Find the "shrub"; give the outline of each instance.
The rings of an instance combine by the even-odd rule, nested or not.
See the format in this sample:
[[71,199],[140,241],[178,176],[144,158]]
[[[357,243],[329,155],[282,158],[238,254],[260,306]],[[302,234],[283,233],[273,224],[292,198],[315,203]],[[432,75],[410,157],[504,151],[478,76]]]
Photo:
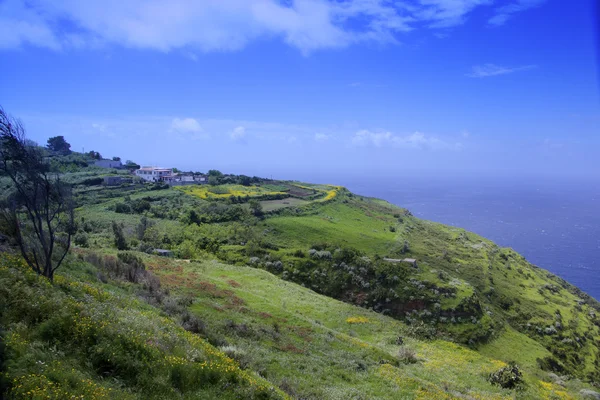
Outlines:
[[408,364],[413,364],[419,361],[414,350],[405,346],[402,346],[399,350],[397,356],[398,360],[403,363]]
[[150,254],[154,251],[154,247],[150,244],[146,242],[142,241],[141,241],[138,246],[138,251]]
[[149,211],[151,207],[151,205],[149,201],[144,199],[140,199],[142,200],[133,201],[131,205],[131,209],[136,213],[140,214],[144,212],[145,211]]
[[181,324],[184,329],[190,332],[198,334],[205,334],[206,329],[206,325],[203,321],[193,314],[186,310],[181,314]]
[[491,374],[488,379],[491,384],[497,385],[503,388],[510,389],[514,389],[520,387],[523,383],[523,379],[522,374],[519,368],[516,364],[512,363],[507,366],[501,368],[497,371]]
[[122,202],[115,204],[115,212],[118,213],[131,213],[131,208],[129,204]]
[[247,368],[249,364],[249,360],[245,351],[235,346],[230,345],[220,347],[220,350],[230,358],[238,362],[241,368]]
[[87,178],[80,182],[81,185],[87,186],[91,186],[100,185],[103,183],[104,179],[101,177],[97,177],[93,178]]
[[88,242],[88,237],[86,233],[83,232],[77,233],[74,238],[74,242],[77,246],[84,247],[88,247],[89,243]]
[[418,320],[411,323],[408,330],[408,334],[413,337],[420,339],[432,339],[437,335],[437,331],[435,327],[427,324],[420,320]]
[[294,251],[292,255],[299,258],[304,258],[306,256],[304,252],[300,249],[296,249],[298,250]]

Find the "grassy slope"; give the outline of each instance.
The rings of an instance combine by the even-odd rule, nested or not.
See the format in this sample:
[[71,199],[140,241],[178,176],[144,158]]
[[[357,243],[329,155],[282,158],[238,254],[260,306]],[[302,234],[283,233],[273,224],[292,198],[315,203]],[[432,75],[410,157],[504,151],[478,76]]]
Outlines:
[[240,370],[235,362],[201,338],[186,331],[173,319],[137,298],[134,293],[140,289],[134,285],[118,281],[104,284],[96,278],[97,270],[90,265],[70,259],[52,284],[32,272],[19,258],[6,253],[0,253],[0,325],[3,340],[0,382],[1,389],[8,389],[7,397],[17,399],[131,399],[200,398],[204,399],[265,398],[285,398],[284,394],[254,373]]
[[[304,398],[346,399],[351,398],[450,398],[461,394],[479,398],[512,398],[512,392],[489,385],[487,375],[505,364],[498,360],[449,342],[440,341],[426,342],[412,339],[405,334],[407,327],[400,321],[320,295],[295,284],[283,281],[270,273],[252,268],[231,266],[215,262],[187,263],[156,259],[148,263],[164,282],[171,282],[172,288],[186,291],[196,298],[191,310],[206,322],[212,334],[223,338],[227,345],[234,345],[252,369],[258,370],[271,381],[284,387],[297,396]],[[525,364],[527,389],[519,394],[519,398],[541,398],[551,393],[540,382],[535,365]],[[413,364],[397,363],[396,358],[401,347],[415,350],[418,361]],[[569,398],[562,387],[550,385],[557,397]],[[360,317],[364,318],[362,323],[347,322]],[[572,393],[579,387],[576,383],[570,383]],[[402,346],[396,344],[399,336],[405,340]],[[517,338],[527,339],[514,332]]]
[[[209,263],[177,264],[154,258],[147,259],[165,283],[176,291],[185,290],[197,297],[192,309],[207,322],[211,335],[224,337],[222,345],[231,344],[238,348],[241,361],[292,393],[320,398],[440,397],[461,393],[492,398],[497,395],[512,396],[512,392],[502,391],[486,382],[485,375],[505,362],[515,360],[526,370],[527,389],[518,397],[533,398],[549,397],[554,390],[556,397],[568,397],[558,386],[543,382],[549,376],[538,368],[536,359],[550,356],[549,350],[568,345],[568,356],[575,351],[580,355],[580,377],[596,370],[598,334],[594,310],[598,303],[580,297],[574,288],[543,270],[534,267],[512,250],[499,248],[491,242],[464,230],[417,219],[385,201],[354,196],[341,189],[312,185],[329,196],[329,201],[316,201],[299,208],[291,207],[269,217],[257,226],[265,237],[279,248],[268,252],[285,260],[295,249],[308,250],[314,243],[327,242],[356,248],[370,255],[397,257],[411,256],[419,260],[419,269],[412,272],[412,278],[438,285],[459,287],[457,298],[440,299],[443,309],[452,309],[464,298],[476,294],[487,313],[496,321],[496,334],[490,342],[479,346],[476,352],[445,341],[423,342],[406,336],[407,327],[400,321],[324,297],[260,270]],[[108,207],[123,199],[124,191],[91,187],[85,190],[90,193],[78,214],[100,226],[89,235],[93,248],[111,247],[110,223],[114,220],[124,223],[126,233],[132,235],[140,216],[107,211]],[[135,189],[130,196],[133,200],[149,196],[178,204],[187,201],[181,192],[173,190],[151,191]],[[408,348],[415,350],[420,361],[415,364],[397,364],[396,355],[400,347],[394,343],[399,334],[403,337]],[[182,231],[181,222],[151,217],[161,234],[176,235]],[[225,238],[235,229],[229,223],[202,225],[200,230]],[[232,259],[245,260],[244,245],[222,245],[221,253]],[[364,316],[370,322],[363,324],[348,324],[346,318]],[[559,323],[561,328],[554,334],[543,334],[545,329]],[[567,382],[571,395],[580,387],[577,380]],[[409,243],[409,253],[400,253],[405,241]],[[459,331],[465,323],[449,327]],[[563,338],[572,341],[563,345]]]
[[[285,216],[268,219],[267,224],[275,229],[272,239],[284,249],[306,246],[323,241],[353,246],[371,254],[396,257],[404,257],[398,251],[405,239],[410,245],[409,255],[418,259],[420,267],[414,276],[424,282],[431,282],[441,286],[445,283],[436,275],[442,270],[452,279],[457,279],[466,284],[463,296],[476,292],[485,308],[498,322],[509,322],[514,328],[526,333],[549,349],[554,348],[565,339],[577,342],[569,345],[568,351],[579,354],[580,359],[572,359],[570,354],[564,361],[580,368],[580,377],[599,372],[595,363],[598,358],[597,344],[600,338],[596,315],[598,303],[591,298],[585,303],[576,288],[553,275],[528,263],[525,259],[510,249],[504,249],[479,236],[461,229],[418,219],[411,216],[402,216],[399,223],[394,217],[400,210],[396,207],[379,200],[353,197],[344,202],[339,201],[330,203],[308,216]],[[504,359],[511,358],[528,363],[543,353],[533,349],[508,356],[504,353]],[[508,344],[511,339],[511,327],[498,331],[498,336]],[[545,334],[544,329],[557,325],[557,321],[561,327],[555,334]],[[455,300],[442,300],[444,308],[452,307]],[[396,227],[396,232],[390,232],[389,225]],[[495,347],[487,346],[488,352]],[[500,350],[496,355],[502,355]]]

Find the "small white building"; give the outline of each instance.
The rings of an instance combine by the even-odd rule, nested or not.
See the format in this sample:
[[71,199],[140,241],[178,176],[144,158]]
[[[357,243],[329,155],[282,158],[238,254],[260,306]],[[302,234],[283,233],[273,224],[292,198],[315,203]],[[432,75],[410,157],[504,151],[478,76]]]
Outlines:
[[194,182],[194,176],[192,175],[179,175],[178,180],[182,182]]
[[208,179],[207,176],[203,175],[195,175],[194,177],[194,181],[198,183],[203,184],[208,183]]
[[135,171],[135,175],[147,181],[153,182],[157,182],[163,180],[169,180],[173,175],[173,171],[172,169],[152,167],[143,167]]

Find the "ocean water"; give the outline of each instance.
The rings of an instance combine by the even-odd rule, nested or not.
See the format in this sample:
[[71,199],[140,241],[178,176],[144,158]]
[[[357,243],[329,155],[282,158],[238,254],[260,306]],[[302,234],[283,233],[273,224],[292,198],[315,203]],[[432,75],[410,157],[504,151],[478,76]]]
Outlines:
[[431,179],[381,178],[349,179],[336,179],[354,193],[380,198],[409,209],[416,217],[461,227],[485,237],[503,246],[511,247],[527,258],[529,262],[548,270],[580,288],[600,301],[600,181],[536,179]]

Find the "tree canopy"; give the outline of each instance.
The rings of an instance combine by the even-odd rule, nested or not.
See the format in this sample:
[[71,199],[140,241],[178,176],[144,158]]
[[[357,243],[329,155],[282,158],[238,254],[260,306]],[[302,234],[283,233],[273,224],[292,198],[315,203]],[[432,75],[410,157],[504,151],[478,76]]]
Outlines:
[[62,154],[67,155],[71,153],[70,149],[71,145],[65,140],[64,136],[57,136],[47,139],[47,148],[52,151],[58,153]]

